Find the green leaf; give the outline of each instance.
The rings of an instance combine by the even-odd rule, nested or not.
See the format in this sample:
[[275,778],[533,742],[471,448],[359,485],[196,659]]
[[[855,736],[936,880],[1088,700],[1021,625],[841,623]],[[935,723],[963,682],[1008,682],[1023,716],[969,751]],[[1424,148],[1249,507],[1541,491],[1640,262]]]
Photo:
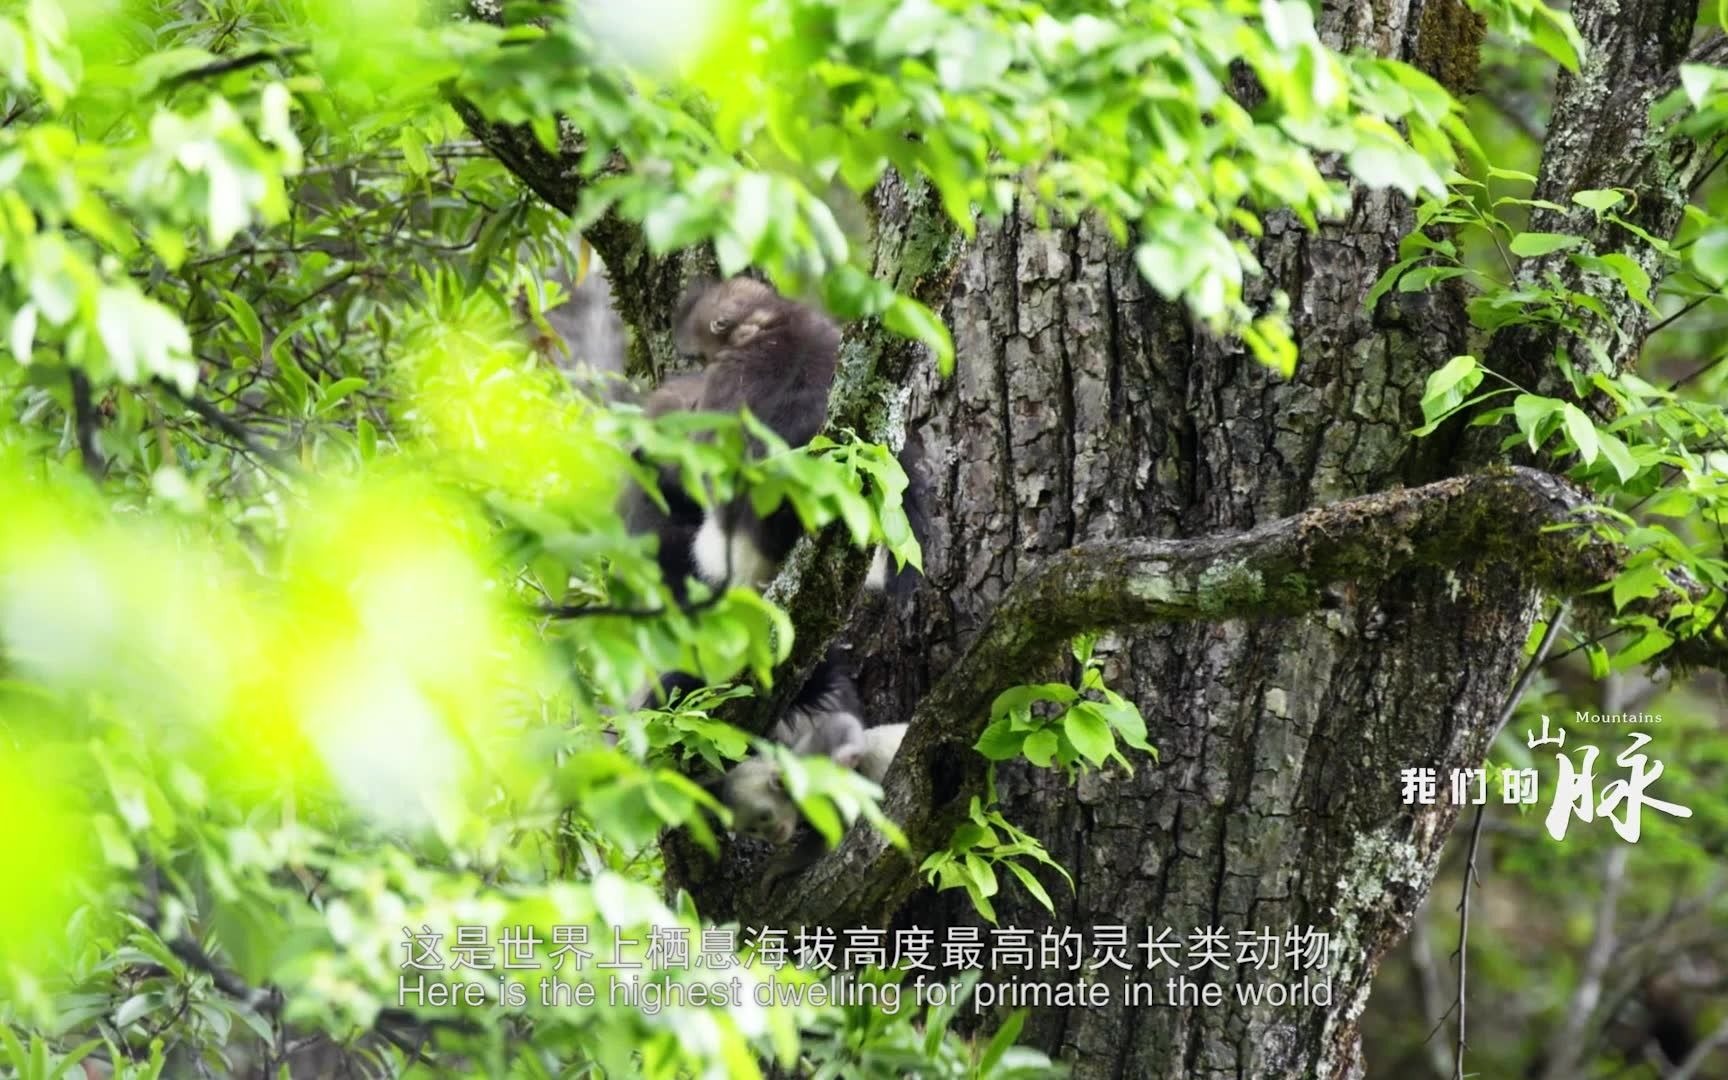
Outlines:
[[1105,701],[1095,705],[1119,737],[1130,747],[1157,756],[1157,751],[1147,740],[1147,730],[1144,718],[1137,707],[1130,701],[1113,694]]
[[1005,717],[990,724],[981,735],[974,748],[987,758],[993,761],[1009,760],[1019,755],[1027,738],[1026,733],[1014,730],[1009,720]]
[[1520,431],[1524,433],[1531,451],[1536,452],[1543,440],[1541,429],[1545,421],[1557,411],[1565,407],[1565,403],[1557,399],[1521,393],[1514,401],[1513,406],[1515,421]]
[[1716,286],[1728,285],[1728,227],[1714,229],[1701,235],[1691,248],[1690,261],[1696,272],[1707,281]]
[[906,297],[897,296],[883,314],[883,323],[891,331],[920,341],[932,349],[936,359],[938,371],[943,377],[953,373],[955,357],[953,341],[946,325],[925,305]]
[[1396,189],[1411,199],[1424,192],[1437,195],[1444,191],[1444,182],[1423,157],[1404,143],[1392,138],[1359,143],[1347,153],[1347,169],[1364,184],[1374,187]]
[[991,863],[978,855],[968,854],[964,856],[964,863],[969,875],[978,888],[980,894],[986,897],[995,896],[999,890],[999,883]]
[[[21,1075],[26,1075],[29,1068],[29,1055],[9,1025],[0,1023],[0,1046],[4,1047],[12,1063],[14,1069]],[[0,28],[4,27],[6,23],[0,23]]]
[[243,297],[231,291],[224,290],[223,294],[224,300],[223,307],[235,323],[243,339],[252,350],[254,355],[261,355],[263,350],[263,333],[260,321],[252,305]]
[[135,870],[138,864],[137,853],[116,820],[108,814],[94,814],[90,820],[98,839],[104,858],[108,865],[124,870]]
[[325,388],[320,398],[319,406],[321,410],[327,410],[347,397],[369,385],[368,379],[357,377],[348,377],[336,381]]
[[1666,586],[1667,578],[1660,566],[1653,562],[1646,562],[1630,568],[1616,576],[1612,584],[1611,593],[1614,605],[1617,611],[1623,610],[1631,600],[1654,597]]
[[[1020,1036],[1028,1013],[1027,1009],[1016,1009],[1000,1026],[990,1040],[978,1062],[979,1075],[988,1076]],[[1044,906],[1053,912],[1053,907],[1046,896]]]
[[1566,402],[1562,408],[1564,425],[1568,435],[1572,440],[1586,465],[1594,462],[1599,451],[1600,444],[1595,426],[1591,418],[1575,405]]
[[1482,381],[1483,373],[1476,358],[1468,354],[1455,356],[1427,378],[1421,404],[1425,417],[1430,419],[1444,412]]
[[1622,484],[1628,483],[1639,473],[1640,468],[1624,442],[1610,432],[1597,432],[1597,441],[1603,457],[1614,469]]
[[1583,268],[1606,274],[1617,279],[1626,290],[1629,296],[1653,314],[1659,314],[1649,295],[1652,283],[1648,274],[1632,257],[1620,252],[1614,252],[1599,257],[1581,254],[1571,256],[1572,261]]
[[1435,283],[1463,276],[1469,272],[1466,268],[1458,266],[1445,266],[1427,265],[1416,268],[1405,275],[1398,283],[1398,291],[1405,293],[1412,293],[1422,291]]
[[1107,722],[1089,702],[1082,702],[1068,712],[1063,721],[1063,732],[1079,754],[1095,765],[1102,764],[1114,750],[1114,738]]
[[1018,862],[1010,860],[1004,863],[1008,869],[1045,909],[1054,912],[1053,904],[1046,890],[1029,869]]
[[1728,82],[1728,70],[1697,64],[1681,64],[1679,73],[1681,84],[1694,109],[1703,109],[1718,85]]
[[1491,26],[1515,42],[1529,42],[1570,71],[1577,72],[1586,45],[1569,14],[1549,7],[1541,0],[1467,0],[1469,7],[1487,17]]
[[27,302],[21,306],[14,316],[8,332],[8,343],[15,359],[20,364],[28,364],[32,361],[37,323],[37,307],[32,303]]
[[1021,751],[1029,762],[1040,767],[1050,767],[1059,748],[1059,735],[1051,728],[1041,728],[1026,737]]
[[1012,687],[999,694],[992,703],[990,715],[993,719],[1012,714],[1023,714],[1029,711],[1032,705],[1046,701],[1066,705],[1078,699],[1078,691],[1064,683],[1043,683]]
[[1639,637],[1614,655],[1612,664],[1613,670],[1622,670],[1643,664],[1669,648],[1675,640],[1674,636],[1658,626],[1647,626]]
[[1611,672],[1610,659],[1606,649],[1599,644],[1592,643],[1585,646],[1585,652],[1589,665],[1592,678],[1598,680],[1606,678]]
[[1596,213],[1600,214],[1618,205],[1625,200],[1625,193],[1617,189],[1594,189],[1577,192],[1572,197],[1573,201],[1590,209]]
[[1419,256],[1414,258],[1402,259],[1395,262],[1382,273],[1364,298],[1364,308],[1372,314],[1381,299],[1389,292],[1406,270],[1420,262],[1426,256]]
[[134,995],[121,1004],[114,1014],[113,1023],[116,1028],[124,1029],[134,1023],[160,1004],[160,996],[154,993],[140,993]]
[[770,177],[762,173],[750,172],[740,176],[734,188],[731,221],[731,226],[742,246],[753,255],[758,251],[774,219],[774,198],[773,183]]
[[1584,242],[1581,237],[1566,234],[1531,232],[1519,234],[1512,239],[1509,246],[1512,253],[1521,257],[1535,257],[1579,246]]
[[1518,170],[1497,166],[1490,166],[1487,171],[1487,175],[1491,178],[1512,180],[1532,184],[1536,183],[1538,179],[1534,174]]
[[139,383],[158,376],[174,384],[184,394],[191,394],[197,379],[197,365],[190,359],[191,343],[187,328],[173,312],[129,286],[101,288],[98,298],[97,325],[99,336],[115,373],[127,383]]
[[427,141],[423,133],[417,128],[411,125],[403,128],[399,140],[399,145],[403,155],[404,164],[412,175],[423,176],[431,171],[431,163]]

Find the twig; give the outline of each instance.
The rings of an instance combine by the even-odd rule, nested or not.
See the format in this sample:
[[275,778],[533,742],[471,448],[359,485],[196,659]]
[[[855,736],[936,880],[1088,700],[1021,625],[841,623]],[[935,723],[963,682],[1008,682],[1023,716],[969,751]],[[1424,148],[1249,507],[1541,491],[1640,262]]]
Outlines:
[[1583,1034],[1601,998],[1604,977],[1619,943],[1616,928],[1619,895],[1624,881],[1630,845],[1616,844],[1608,850],[1603,867],[1603,891],[1598,906],[1591,944],[1585,959],[1579,983],[1572,996],[1565,1021],[1549,1040],[1548,1066],[1544,1072],[1544,1080],[1564,1080],[1576,1074],[1577,1052]]
[[226,58],[182,72],[163,80],[159,85],[159,89],[165,91],[176,89],[189,83],[219,76],[242,70],[275,60],[287,59],[306,53],[309,48],[301,45],[289,45],[279,47],[263,49]]
[[278,1005],[280,1000],[272,1002],[272,988],[254,988],[234,973],[222,967],[195,942],[183,936],[167,942],[169,950],[187,966],[210,977],[213,985],[222,993],[243,1002],[250,1008],[268,1012]]
[[[1477,882],[1477,858],[1484,826],[1486,800],[1475,807],[1459,904],[1459,941],[1456,953],[1457,977],[1455,1008],[1457,1022],[1453,1080],[1463,1080],[1467,1045],[1467,950],[1469,931],[1469,906],[1472,888]],[[1562,601],[1549,622],[1534,654],[1526,664],[1507,697],[1490,736],[1490,747],[1507,724],[1538,673],[1559,634],[1569,610],[1569,601]]]
[[1465,1059],[1467,1047],[1467,948],[1469,929],[1469,904],[1472,887],[1477,878],[1476,861],[1483,825],[1486,802],[1476,804],[1458,910],[1459,916],[1459,943],[1455,954],[1457,963],[1457,981],[1455,1007],[1457,1022],[1452,1080],[1464,1080]]
[[1694,46],[1687,56],[1687,63],[1721,63],[1728,60],[1728,35],[1713,33]]
[[1646,337],[1653,336],[1711,299],[1721,298],[1721,294],[1713,291],[1699,294],[1680,308],[1662,319],[1646,331]]
[[1570,607],[1570,600],[1564,600],[1557,608],[1546,629],[1537,649],[1515,683],[1500,713],[1489,741],[1490,747],[1507,724],[1542,666],[1561,632]]
[[1674,380],[1669,387],[1669,391],[1675,391],[1712,370],[1722,363],[1724,359],[1728,359],[1728,350],[1713,359],[1706,362],[1691,372]]
[[192,394],[186,394],[171,382],[159,377],[153,381],[187,408],[209,424],[240,444],[249,455],[284,472],[294,471],[290,462],[272,449],[259,443],[247,428],[212,404]]

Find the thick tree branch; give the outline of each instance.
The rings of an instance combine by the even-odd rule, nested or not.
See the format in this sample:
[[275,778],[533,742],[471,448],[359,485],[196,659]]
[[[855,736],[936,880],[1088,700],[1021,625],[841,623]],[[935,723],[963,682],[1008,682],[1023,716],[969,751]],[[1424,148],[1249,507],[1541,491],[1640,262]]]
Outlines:
[[[1592,189],[1629,189],[1633,195],[1621,208],[1624,218],[1656,237],[1670,237],[1710,156],[1695,142],[1651,123],[1651,106],[1678,87],[1678,68],[1686,60],[1697,6],[1694,0],[1656,0],[1628,5],[1618,0],[1577,0],[1571,12],[1588,46],[1577,74],[1563,73],[1558,82],[1535,197],[1569,208],[1564,211],[1537,209],[1529,229],[1583,236],[1597,255],[1624,249],[1659,284],[1665,268],[1659,253],[1622,227],[1572,202],[1575,192]],[[1594,343],[1554,326],[1520,327],[1496,335],[1488,366],[1548,394],[1571,396],[1553,358],[1562,347],[1584,366],[1598,349],[1605,351],[1610,375],[1635,362],[1651,323],[1649,312],[1634,301],[1617,281],[1580,269],[1561,251],[1522,262],[1520,279],[1538,283],[1554,272],[1569,286],[1603,301],[1612,316],[1612,326],[1593,326]]]
[[[609,210],[583,232],[606,266],[615,310],[633,330],[630,367],[637,372],[662,371],[675,360],[670,321],[677,302],[690,278],[715,272],[714,259],[705,248],[658,256],[649,251],[645,236],[636,224]],[[471,102],[452,95],[449,102],[472,134],[530,189],[557,210],[573,214],[591,177],[583,175],[578,165],[587,147],[581,134],[560,121],[561,145],[549,150],[528,125],[513,125],[490,120]],[[624,171],[630,164],[616,154],[605,167],[607,171]]]
[[879,925],[918,883],[915,867],[924,855],[944,845],[971,798],[982,792],[986,762],[972,749],[997,694],[1034,676],[1078,633],[1159,623],[1293,616],[1323,608],[1336,585],[1368,585],[1417,568],[1445,568],[1467,582],[1471,574],[1516,573],[1553,594],[1577,596],[1613,578],[1626,553],[1583,529],[1554,529],[1555,525],[1578,520],[1587,500],[1558,476],[1516,467],[1346,500],[1234,534],[1186,540],[1112,540],[1082,544],[1056,554],[1014,584],[967,651],[921,703],[888,779],[885,809],[910,838],[910,857],[892,848],[873,830],[859,829],[791,886],[768,890],[757,876],[726,899],[711,885],[704,890],[705,911],[717,918],[769,919],[785,925]]

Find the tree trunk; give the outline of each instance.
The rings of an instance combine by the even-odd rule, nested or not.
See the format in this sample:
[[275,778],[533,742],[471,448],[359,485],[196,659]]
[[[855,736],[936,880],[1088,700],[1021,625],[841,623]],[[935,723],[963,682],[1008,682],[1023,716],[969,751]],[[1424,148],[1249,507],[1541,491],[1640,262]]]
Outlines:
[[[1249,968],[1192,972],[1192,979],[1226,987],[1224,1006],[1132,1008],[1118,991],[1110,1008],[1035,1011],[1027,1030],[1034,1042],[1073,1057],[1078,1076],[1349,1076],[1360,1070],[1355,1027],[1377,960],[1401,934],[1426,891],[1455,810],[1402,805],[1398,780],[1404,766],[1461,767],[1479,763],[1535,609],[1536,596],[1515,565],[1464,580],[1420,569],[1371,590],[1336,589],[1329,609],[1305,617],[1177,625],[1106,639],[1112,682],[1140,706],[1162,760],[1069,781],[1053,770],[1003,769],[999,790],[1007,818],[1041,839],[1075,878],[1073,894],[1046,875],[1058,911],[1052,917],[1010,883],[996,908],[1004,926],[1171,928],[1184,938],[1196,930],[1325,929],[1333,935],[1332,1008],[1239,1007],[1228,995],[1231,983],[1269,978]],[[1296,379],[1284,383],[1237,347],[1193,333],[1179,311],[1154,299],[1126,257],[1090,229],[1039,233],[1020,220],[986,233],[966,257],[947,315],[961,356],[954,380],[919,385],[915,415],[932,464],[935,532],[925,550],[929,578],[886,665],[866,664],[872,700],[890,710],[932,684],[1026,566],[1079,541],[1127,536],[1177,537],[1239,531],[1305,508],[1418,480],[1409,430],[1424,377],[1457,349],[1433,312],[1422,335],[1370,321],[1360,304],[1407,223],[1393,199],[1364,195],[1349,222],[1315,236],[1275,229],[1260,256],[1292,298],[1303,353]],[[923,926],[946,918],[919,898],[899,921]],[[1160,985],[1172,970],[1133,975]]]
[[[1401,800],[1400,770],[1427,767],[1440,775],[1481,763],[1548,579],[1515,549],[1500,547],[1448,569],[1401,559],[1396,535],[1384,547],[1395,573],[1322,580],[1324,600],[1253,618],[1188,618],[1106,637],[1110,681],[1139,705],[1161,758],[1068,781],[1056,771],[1002,768],[998,788],[1005,817],[1041,840],[1074,877],[1074,889],[1041,874],[1057,906],[1052,916],[1009,878],[995,904],[1002,925],[1160,932],[1316,930],[1330,935],[1329,1005],[1240,1005],[1232,986],[1299,981],[1303,973],[1236,966],[1146,970],[1139,954],[1131,980],[1156,984],[1158,1008],[1127,1004],[1120,977],[1105,1008],[1034,1009],[1024,1036],[1091,1077],[1350,1077],[1364,1075],[1357,1024],[1377,966],[1425,898],[1456,812],[1447,799],[1412,808]],[[1410,207],[1396,195],[1357,189],[1351,213],[1313,234],[1274,214],[1256,253],[1266,272],[1253,303],[1286,291],[1302,360],[1292,380],[1274,376],[1237,344],[1208,337],[1147,287],[1127,254],[1090,226],[1040,232],[1024,214],[982,231],[961,257],[943,313],[957,341],[958,371],[944,382],[927,365],[913,366],[910,424],[925,446],[934,530],[924,547],[928,577],[914,596],[858,616],[850,629],[874,722],[921,713],[889,784],[889,809],[960,802],[980,789],[976,707],[932,732],[921,711],[1061,671],[991,671],[988,685],[954,689],[955,672],[1027,573],[1079,544],[1130,537],[1180,539],[1239,533],[1310,509],[1480,469],[1493,455],[1463,437],[1411,440],[1425,376],[1471,346],[1458,292],[1390,296],[1373,315],[1361,303],[1411,223]],[[1591,187],[1632,186],[1653,229],[1671,228],[1686,194],[1687,163],[1665,157],[1636,106],[1615,111],[1617,155],[1591,151],[1592,139],[1559,125],[1607,122],[1579,104],[1602,91],[1609,70],[1622,101],[1646,102],[1672,81],[1692,7],[1676,0],[1643,6],[1581,0],[1573,8],[1596,53],[1581,76],[1562,78],[1543,171],[1545,195],[1563,203],[1586,157]],[[962,899],[896,886],[849,881],[889,866],[854,835],[807,889],[764,893],[756,876],[669,849],[668,880],[688,886],[706,915],[771,923],[880,918],[935,929],[976,918]],[[1439,75],[1472,70],[1480,29],[1456,0],[1327,0],[1319,24],[1329,46],[1403,58]],[[612,269],[624,312],[652,351],[670,272],[614,222],[595,241]],[[506,161],[556,204],[571,205],[565,172],[478,126]],[[1162,982],[1175,974],[1225,990],[1221,1005],[1167,1003]],[[1497,345],[1502,363],[1546,367],[1555,342],[1522,336]],[[943,843],[952,809],[908,824],[917,856]],[[988,972],[986,979],[1078,981],[1077,972]],[[906,242],[906,215],[879,213],[884,245]],[[931,279],[877,251],[880,275]],[[1617,247],[1598,229],[1598,251]]]
[[[1174,624],[1106,639],[1112,684],[1138,703],[1162,760],[1069,781],[1055,770],[1002,769],[998,789],[1007,818],[1040,839],[1075,878],[1071,895],[1054,875],[1040,875],[1057,906],[1052,916],[1009,879],[995,905],[1002,926],[1159,929],[1247,931],[1316,927],[1331,934],[1330,1007],[1238,1005],[1232,985],[1299,980],[1302,974],[1241,968],[1140,971],[1124,977],[1158,984],[1157,1009],[1128,1005],[1119,985],[1107,1008],[1033,1009],[1025,1037],[1073,1062],[1076,1077],[1350,1077],[1364,1074],[1357,1025],[1377,966],[1427,895],[1456,807],[1404,805],[1399,771],[1480,766],[1542,596],[1525,563],[1512,558],[1459,573],[1418,568],[1371,588],[1335,587],[1324,609],[1299,617]],[[1468,470],[1484,462],[1470,441],[1412,440],[1425,376],[1470,347],[1458,293],[1392,297],[1374,318],[1361,303],[1412,221],[1397,195],[1358,190],[1352,214],[1314,234],[1275,217],[1257,251],[1267,279],[1288,293],[1302,361],[1290,382],[1271,375],[1238,345],[1206,337],[1149,289],[1126,254],[1092,228],[1038,232],[1024,216],[984,232],[966,254],[944,315],[956,337],[959,370],[948,382],[919,371],[911,424],[928,448],[933,502],[925,588],[888,618],[866,617],[856,629],[868,697],[880,720],[902,719],[954,663],[1013,582],[1051,553],[1088,540],[1234,533],[1312,507]],[[1436,68],[1477,40],[1451,20],[1422,18],[1422,5],[1338,5],[1321,28],[1334,48],[1369,48]],[[1604,175],[1601,157],[1560,139],[1544,164],[1545,195],[1563,202],[1576,187],[1653,184],[1640,107],[1615,113],[1626,170]],[[1640,15],[1664,54],[1624,53],[1618,96],[1644,104],[1664,83],[1686,40],[1673,5]],[[1577,5],[1580,22],[1602,51],[1561,89],[1561,105],[1597,93],[1630,31],[1590,4]],[[967,903],[923,892],[898,913],[896,925],[940,926],[971,915]],[[1169,1004],[1162,981],[1176,973],[1225,988],[1221,1006]],[[1659,236],[1673,231],[1685,182],[1647,200]],[[1561,184],[1589,157],[1590,184]],[[1081,976],[1053,970],[1040,977],[1065,983]],[[1016,683],[1063,672],[1017,672]]]

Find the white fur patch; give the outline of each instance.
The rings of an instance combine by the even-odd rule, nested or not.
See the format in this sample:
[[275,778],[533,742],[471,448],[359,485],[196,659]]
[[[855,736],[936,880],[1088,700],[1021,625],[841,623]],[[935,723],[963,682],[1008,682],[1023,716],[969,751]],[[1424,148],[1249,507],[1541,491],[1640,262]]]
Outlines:
[[878,592],[885,591],[889,578],[889,555],[886,548],[879,546],[876,550],[866,579],[865,588],[871,591]]
[[728,536],[715,512],[711,510],[706,513],[692,544],[692,556],[699,576],[710,585],[718,586],[730,583],[750,585],[760,588],[772,578],[775,568],[747,535],[735,532]]
[[907,730],[907,723],[898,723],[865,729],[860,739],[834,751],[832,757],[836,762],[851,768],[877,783],[882,782],[902,743]]

